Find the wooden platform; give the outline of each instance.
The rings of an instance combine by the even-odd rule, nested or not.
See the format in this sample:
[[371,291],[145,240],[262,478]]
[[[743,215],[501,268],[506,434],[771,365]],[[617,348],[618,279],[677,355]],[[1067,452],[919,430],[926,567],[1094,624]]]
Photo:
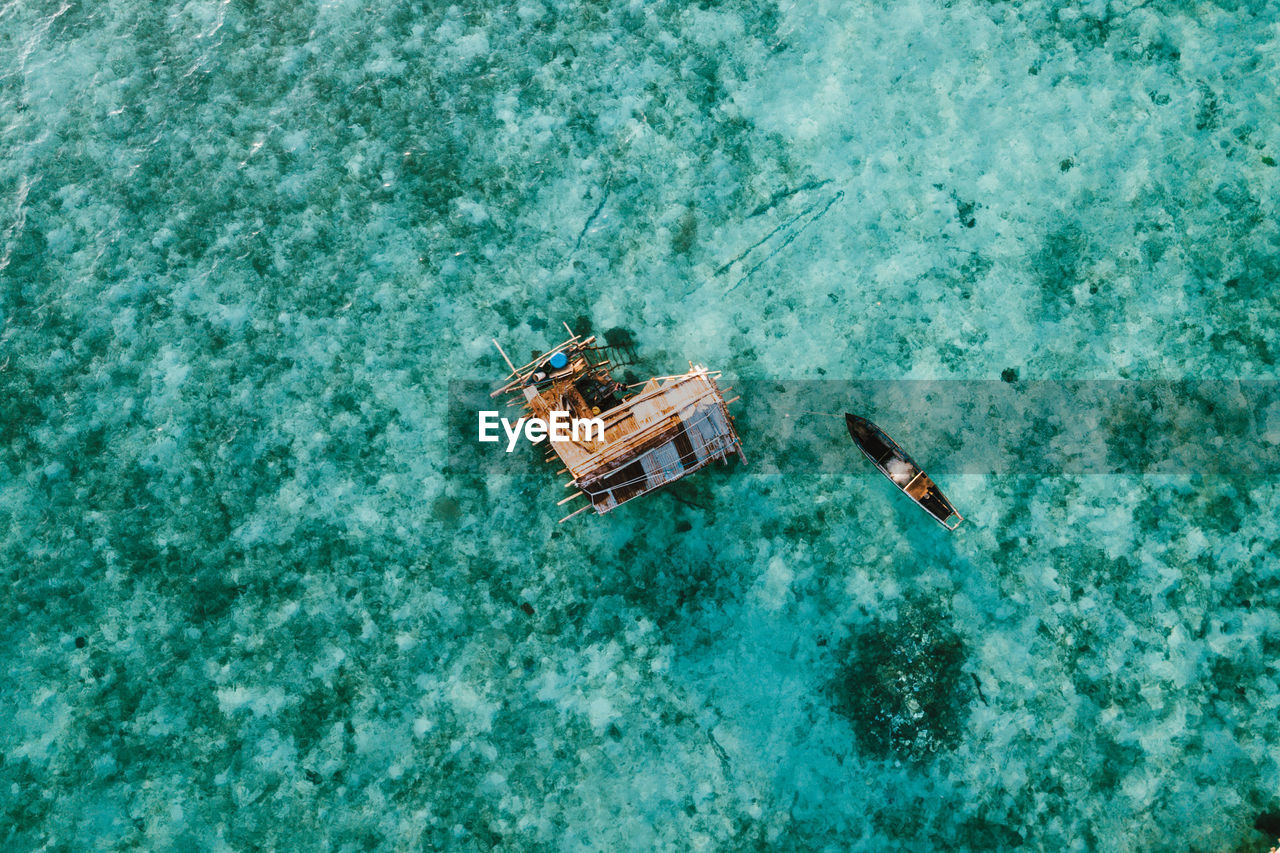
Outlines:
[[516,392],[532,416],[548,420],[553,411],[567,411],[572,419],[598,417],[605,423],[604,438],[551,441],[551,449],[571,476],[577,491],[561,504],[575,499],[588,501],[563,520],[591,508],[599,514],[734,454],[743,455],[726,401],[711,371],[691,364],[688,374],[650,379],[635,393],[601,411],[595,411],[582,394],[597,395],[594,389],[612,381],[606,365],[592,360],[594,338],[582,339],[575,336],[552,352],[565,352],[569,364],[557,371],[550,371],[545,357],[521,368],[512,367],[512,380],[494,393]]

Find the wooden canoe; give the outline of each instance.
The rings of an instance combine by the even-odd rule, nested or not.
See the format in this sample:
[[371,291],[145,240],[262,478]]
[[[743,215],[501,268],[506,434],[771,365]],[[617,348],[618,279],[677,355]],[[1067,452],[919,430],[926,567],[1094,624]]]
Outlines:
[[846,412],[846,423],[853,441],[868,459],[900,490],[948,530],[954,530],[963,520],[937,486],[920,467],[895,441],[869,420]]

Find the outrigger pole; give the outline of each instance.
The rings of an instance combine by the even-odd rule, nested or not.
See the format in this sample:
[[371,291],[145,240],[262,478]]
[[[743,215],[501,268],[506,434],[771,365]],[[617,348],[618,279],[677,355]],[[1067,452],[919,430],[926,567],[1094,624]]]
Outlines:
[[511,370],[512,374],[517,373],[517,369],[500,345],[496,338],[491,338],[491,340]]

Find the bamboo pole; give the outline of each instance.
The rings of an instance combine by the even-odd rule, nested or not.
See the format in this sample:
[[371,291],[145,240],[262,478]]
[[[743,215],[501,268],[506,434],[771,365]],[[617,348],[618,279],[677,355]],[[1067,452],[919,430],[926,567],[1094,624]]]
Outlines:
[[491,338],[491,340],[509,367],[512,374],[516,374],[518,372],[515,366],[502,348],[496,338]]
[[563,523],[577,515],[593,508],[593,504],[589,504],[581,508],[560,519],[558,523]]

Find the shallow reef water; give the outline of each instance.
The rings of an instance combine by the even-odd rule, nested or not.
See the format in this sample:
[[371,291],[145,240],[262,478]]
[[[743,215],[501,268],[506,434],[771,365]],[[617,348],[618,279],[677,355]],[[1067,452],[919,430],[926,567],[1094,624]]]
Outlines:
[[[1280,344],[1280,11],[1275,2],[615,2],[326,2],[0,0],[0,708],[0,846],[7,850],[885,850],[1264,851],[1280,836],[1280,488],[1258,465],[1123,470],[1154,429],[1138,417],[1109,474],[1045,467],[935,472],[966,522],[952,535],[934,525],[848,447],[847,466],[778,464],[788,445],[761,413],[770,383],[834,381],[1275,380]],[[562,321],[636,353],[633,376],[677,373],[692,359],[755,389],[734,405],[748,461],[711,469],[602,517],[557,524],[561,485],[528,447],[497,467],[450,464],[451,384],[502,380],[494,336],[519,360],[556,342]],[[928,467],[933,449],[888,407],[876,417]],[[1279,404],[1250,413],[1259,437],[1280,444]],[[1090,414],[1063,410],[1031,437],[1051,454],[1056,423]],[[813,416],[794,427],[842,441],[842,424]],[[867,401],[834,399],[819,408],[856,411]]]

